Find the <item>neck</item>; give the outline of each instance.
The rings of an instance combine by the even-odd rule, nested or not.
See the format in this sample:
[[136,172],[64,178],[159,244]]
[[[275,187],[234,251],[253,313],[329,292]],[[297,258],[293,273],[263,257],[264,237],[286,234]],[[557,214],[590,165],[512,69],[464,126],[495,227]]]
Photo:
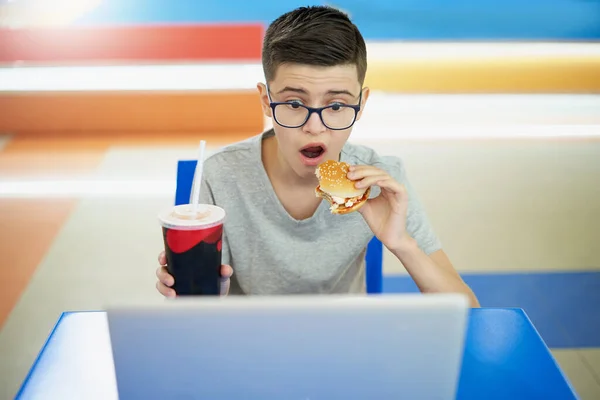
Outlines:
[[297,186],[313,187],[318,185],[318,179],[314,175],[307,177],[299,176],[290,166],[285,160],[278,149],[276,137],[272,136],[262,141],[262,159],[266,172],[270,179],[276,179],[277,181],[284,182]]

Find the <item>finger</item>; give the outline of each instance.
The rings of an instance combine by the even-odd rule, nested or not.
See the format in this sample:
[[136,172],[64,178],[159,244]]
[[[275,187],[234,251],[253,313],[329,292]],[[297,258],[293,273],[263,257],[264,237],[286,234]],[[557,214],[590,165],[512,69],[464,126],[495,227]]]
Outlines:
[[405,186],[392,179],[388,179],[388,180],[376,182],[376,185],[382,189],[382,193],[385,191],[389,192],[393,194],[395,198],[399,199],[401,202],[407,198],[407,192]]
[[230,287],[230,278],[233,273],[233,270],[231,266],[227,265],[222,265],[221,269],[221,273],[220,292],[221,296],[225,296],[228,295]]
[[166,286],[170,287],[173,286],[174,282],[174,276],[170,275],[166,267],[159,267],[156,272],[156,275],[160,282]]
[[355,171],[365,169],[369,169],[378,168],[372,165],[360,164],[356,164],[358,165],[350,165],[348,169],[350,170],[348,171]]
[[222,278],[227,278],[227,279],[231,277],[233,273],[233,268],[229,265],[224,264],[221,267],[220,273]]
[[383,175],[389,175],[385,171],[373,166],[355,166],[351,167],[347,175],[348,178],[352,180],[358,180],[368,176]]
[[167,263],[165,252],[166,251],[161,251],[158,256],[158,261],[160,265],[165,266]]
[[160,293],[164,296],[169,298],[173,298],[176,297],[176,293],[173,289],[166,286],[159,281],[156,283],[156,287],[159,292]]
[[366,188],[374,185],[378,182],[382,182],[392,179],[387,175],[374,175],[372,176],[368,176],[364,178],[363,178],[355,183],[355,187],[360,188]]

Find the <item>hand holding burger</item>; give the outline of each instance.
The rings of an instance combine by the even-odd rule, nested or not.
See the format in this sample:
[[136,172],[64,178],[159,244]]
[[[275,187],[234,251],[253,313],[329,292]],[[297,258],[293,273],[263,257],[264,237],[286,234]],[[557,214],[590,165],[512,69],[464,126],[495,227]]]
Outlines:
[[[331,212],[335,214],[347,214],[355,211],[359,211],[377,238],[391,251],[397,250],[409,242],[410,238],[406,232],[406,217],[408,206],[408,197],[405,187],[392,178],[387,172],[376,167],[367,165],[352,166],[344,162],[329,160],[320,164],[315,172],[319,180],[319,185],[315,190],[317,197],[322,197],[331,204]],[[381,194],[375,198],[368,199],[373,184],[381,188]]]

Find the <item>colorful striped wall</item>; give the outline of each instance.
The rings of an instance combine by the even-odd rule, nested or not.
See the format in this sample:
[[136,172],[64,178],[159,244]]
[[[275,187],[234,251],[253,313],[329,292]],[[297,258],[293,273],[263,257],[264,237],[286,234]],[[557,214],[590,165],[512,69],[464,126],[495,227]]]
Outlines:
[[[160,131],[183,132],[255,132],[263,128],[263,119],[254,86],[260,79],[260,54],[264,30],[269,21],[285,11],[305,3],[264,1],[256,4],[235,0],[226,3],[214,1],[146,1],[86,0],[66,20],[64,12],[28,9],[18,2],[0,4],[3,26],[0,30],[0,121],[0,131],[9,132]],[[332,4],[348,11],[366,37],[369,45],[369,68],[366,84],[374,90],[401,93],[599,93],[600,89],[600,12],[600,1],[556,0],[522,2],[460,1],[447,2],[378,0],[373,2],[339,1]],[[80,87],[70,87],[69,66],[144,65],[222,65],[234,67],[203,78],[206,85],[166,85],[158,89],[144,89],[158,83],[150,78],[134,89],[125,90],[125,86],[90,89],[86,83]],[[35,67],[62,67],[61,77],[49,78],[30,89],[31,80],[40,81],[42,75],[29,74],[28,80],[16,81],[13,69]],[[228,87],[231,80],[242,83],[235,87]],[[173,79],[164,72],[160,79]],[[109,79],[98,74],[98,80]]]

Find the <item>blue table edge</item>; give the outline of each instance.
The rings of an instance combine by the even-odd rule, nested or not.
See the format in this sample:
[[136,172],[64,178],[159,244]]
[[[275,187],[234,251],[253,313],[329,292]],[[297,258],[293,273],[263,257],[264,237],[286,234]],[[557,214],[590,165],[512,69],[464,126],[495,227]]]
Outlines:
[[[58,327],[64,318],[66,316],[70,314],[93,313],[105,313],[105,310],[79,310],[77,311],[63,311],[60,315],[49,334],[28,372],[18,392],[15,397],[15,399],[19,399],[23,394],[39,362],[43,356]],[[522,308],[514,307],[484,307],[480,308],[470,308],[470,316],[474,310],[482,309],[511,310],[516,311],[523,315],[535,332],[545,346],[546,350],[552,361],[573,393],[577,393],[571,382],[565,374],[548,347],[535,326],[527,314]]]
[[36,357],[25,378],[20,388],[15,397],[16,400],[21,397],[31,378],[36,368],[38,363],[43,356],[49,343],[52,339],[58,326],[59,326],[65,315],[72,312],[62,312],[52,328],[41,349]]
[[543,344],[546,352],[548,354],[554,365],[559,372],[564,381],[566,382],[570,390],[574,395],[574,396],[578,397],[577,392],[570,379],[568,378],[563,370],[558,363],[556,359],[547,345],[540,334],[540,333],[527,314],[524,309],[516,307],[509,307],[505,308],[495,307],[494,306],[486,309],[494,309],[513,310],[517,311],[522,314],[525,319],[529,322],[535,333]]

